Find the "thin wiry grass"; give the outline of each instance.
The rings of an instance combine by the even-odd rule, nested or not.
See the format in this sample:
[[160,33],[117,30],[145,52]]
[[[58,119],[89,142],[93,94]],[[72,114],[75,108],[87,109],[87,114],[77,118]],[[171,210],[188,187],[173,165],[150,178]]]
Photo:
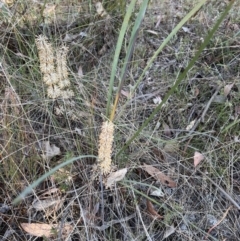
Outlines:
[[[147,238],[142,227],[146,228],[148,236],[154,241],[162,238],[167,227],[176,224],[176,232],[167,239],[178,240],[194,239],[201,240],[211,228],[211,218],[221,219],[229,206],[229,202],[217,187],[192,168],[192,157],[195,150],[201,151],[206,157],[199,169],[231,195],[233,199],[238,200],[238,192],[236,183],[238,179],[238,143],[234,141],[233,135],[239,136],[237,129],[239,123],[234,123],[235,107],[239,102],[236,85],[228,97],[228,103],[213,103],[210,107],[205,119],[206,123],[200,123],[197,129],[185,140],[188,133],[186,127],[192,119],[200,117],[198,113],[215,91],[216,81],[211,77],[215,75],[215,79],[221,79],[224,84],[237,76],[238,72],[230,62],[238,65],[237,58],[238,50],[233,48],[234,42],[226,46],[230,34],[231,19],[226,32],[221,29],[194,66],[158,115],[154,117],[151,124],[134,140],[121,158],[116,158],[116,154],[127,140],[134,134],[153,111],[156,106],[152,101],[155,96],[148,99],[142,96],[160,89],[157,94],[163,97],[176,78],[181,66],[185,67],[199,44],[198,36],[202,38],[213,24],[212,18],[205,13],[211,11],[217,16],[225,7],[210,2],[204,8],[204,12],[200,10],[195,19],[187,23],[187,27],[195,26],[191,29],[193,42],[189,40],[189,34],[182,31],[173,38],[152,65],[143,82],[143,89],[138,88],[132,101],[125,108],[122,115],[118,115],[126,101],[125,97],[121,95],[117,111],[115,138],[112,160],[119,167],[130,167],[126,178],[135,181],[134,188],[130,188],[125,181],[116,185],[113,191],[100,191],[97,183],[89,180],[92,160],[76,162],[71,168],[78,170],[72,183],[66,190],[76,191],[75,195],[68,194],[67,203],[73,202],[69,212],[76,229],[75,235],[79,235],[77,239],[102,240],[123,239],[126,229],[132,239]],[[1,153],[4,161],[11,165],[8,157],[12,155],[16,175],[5,183],[14,192],[4,191],[3,195],[11,202],[13,197],[28,184],[60,162],[71,159],[67,155],[74,156],[84,154],[97,155],[98,139],[102,121],[101,113],[105,113],[109,78],[109,57],[113,51],[112,49],[103,57],[98,56],[92,47],[95,41],[86,46],[98,57],[99,61],[95,70],[90,63],[86,69],[92,70],[80,78],[73,74],[77,72],[78,64],[74,65],[74,51],[79,51],[79,45],[69,45],[69,65],[72,70],[70,76],[76,96],[76,112],[81,111],[80,118],[75,122],[66,114],[60,118],[53,113],[54,102],[46,97],[45,88],[41,81],[38,59],[34,39],[38,34],[32,28],[31,38],[27,39],[25,33],[20,28],[16,29],[18,51],[8,46],[11,50],[3,52],[10,76],[10,80],[20,99],[20,106],[24,108],[26,114],[22,114],[20,118],[14,113],[6,114],[6,118],[13,124],[22,125],[29,123],[30,128],[25,132],[33,135],[35,139],[29,139],[34,151],[30,162],[36,166],[25,165],[23,157],[20,162],[14,157],[22,157],[22,152],[29,142],[20,144],[23,140],[22,128],[15,129],[16,125],[8,126],[8,142],[11,149]],[[129,68],[123,90],[129,92],[144,68],[144,62],[157,50],[152,47],[157,46],[180,20],[172,17],[172,13],[184,11],[180,2],[177,10],[173,1],[168,3],[168,17],[160,22],[161,30],[157,29],[160,33],[155,37],[140,29],[132,62]],[[91,210],[97,202],[105,208],[104,221],[114,220],[124,218],[136,211],[136,205],[138,205],[143,224],[138,216],[122,223],[122,230],[118,223],[103,231],[92,228],[87,218],[85,224],[78,222],[79,214]],[[211,232],[209,239],[217,240],[221,237],[234,239],[238,236],[237,221],[238,216],[235,209],[231,209],[223,222]],[[143,161],[156,166],[178,182],[178,187],[172,190],[156,183],[139,168]],[[64,155],[48,163],[43,163],[38,142],[49,140],[60,146]],[[156,210],[165,216],[163,222],[152,219],[146,210],[146,199],[152,201]],[[21,205],[23,209],[31,204],[31,199],[38,196],[39,191],[52,188],[50,178],[45,187],[40,185],[35,188],[36,193],[27,197]],[[162,188],[166,196],[161,199],[146,195],[148,187],[152,185]],[[60,46],[63,38],[58,36],[57,28],[47,28],[56,34],[50,37],[50,42],[55,46]],[[147,21],[143,21],[143,29],[152,29],[154,24],[150,24],[154,15],[147,12]],[[169,125],[171,132],[163,130],[163,121]],[[26,166],[35,171],[32,177],[27,173]],[[192,91],[199,87],[199,95],[194,97]],[[13,240],[25,240],[29,238],[25,235],[17,239],[11,236]],[[17,221],[19,214],[15,208],[13,218]],[[5,39],[14,40],[15,36],[9,36],[5,35]],[[8,111],[14,110],[15,106],[10,103]],[[97,197],[103,194],[106,204]],[[230,68],[234,74],[230,76],[226,67]],[[80,135],[75,131],[75,126],[82,131]],[[60,215],[65,223],[64,210]],[[204,13],[204,20],[196,20]],[[97,220],[94,225],[101,226],[101,222]],[[233,11],[232,20],[238,15]],[[86,57],[84,50],[79,56]],[[222,132],[221,125],[228,128]],[[180,46],[180,52],[176,50],[176,46]],[[234,103],[234,108],[226,105]],[[101,217],[101,209],[96,217]],[[95,24],[103,23],[102,19]],[[226,40],[221,39],[228,34]],[[184,7],[189,6],[184,1]],[[57,20],[53,26],[58,26]],[[90,40],[84,39],[84,44]],[[155,5],[154,11],[159,10]],[[86,116],[86,109],[90,112]],[[21,184],[14,187],[14,183]],[[239,36],[233,35],[236,40]],[[177,58],[172,65],[171,61]],[[23,56],[18,58],[20,52]],[[26,216],[23,211],[22,216]]]

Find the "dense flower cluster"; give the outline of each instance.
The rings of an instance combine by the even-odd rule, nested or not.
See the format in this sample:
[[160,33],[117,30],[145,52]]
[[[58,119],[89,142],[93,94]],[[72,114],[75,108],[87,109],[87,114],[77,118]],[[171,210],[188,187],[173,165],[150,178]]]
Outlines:
[[[47,93],[48,97],[53,99],[60,98],[67,99],[71,98],[75,95],[72,90],[69,90],[70,82],[68,78],[67,61],[66,62],[68,48],[64,46],[56,50],[56,57],[54,57],[54,51],[51,45],[47,40],[45,36],[41,35],[36,39],[36,45],[37,45],[40,63],[40,69],[43,75],[43,81],[47,86]],[[55,67],[56,64],[56,69]]]
[[104,174],[108,174],[111,170],[111,160],[112,148],[114,136],[114,124],[110,121],[104,121],[102,125],[101,132],[99,138],[99,144],[98,155],[99,167],[102,173]]

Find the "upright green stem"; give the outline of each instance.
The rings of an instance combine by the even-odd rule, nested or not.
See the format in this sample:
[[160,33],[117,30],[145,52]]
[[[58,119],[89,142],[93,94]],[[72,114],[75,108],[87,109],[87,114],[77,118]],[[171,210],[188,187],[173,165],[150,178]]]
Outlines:
[[130,18],[136,2],[138,0],[132,0],[128,7],[119,35],[115,53],[113,61],[111,74],[110,78],[107,102],[106,115],[108,117],[110,113],[110,108],[112,100],[112,94],[115,76],[116,76],[117,66],[121,49],[124,37],[130,20]]
[[131,58],[133,53],[134,47],[137,37],[138,32],[144,17],[147,8],[148,2],[150,0],[144,0],[142,3],[137,17],[133,28],[132,30],[130,39],[126,53],[126,54],[120,77],[117,94],[116,95],[113,108],[112,109],[110,117],[110,120],[113,121],[115,114],[118,102],[120,96],[121,90],[123,86],[124,82],[128,67],[130,63]]

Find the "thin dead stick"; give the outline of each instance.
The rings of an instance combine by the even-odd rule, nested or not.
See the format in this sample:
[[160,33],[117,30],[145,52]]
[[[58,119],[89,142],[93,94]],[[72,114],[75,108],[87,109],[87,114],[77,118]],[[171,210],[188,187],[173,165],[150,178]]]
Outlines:
[[226,217],[228,213],[231,208],[231,206],[229,206],[227,210],[225,212],[222,218],[212,227],[211,227],[207,233],[207,234],[204,239],[204,240],[208,240],[207,239],[211,231],[219,225]]
[[142,217],[138,204],[136,204],[136,209],[141,222],[143,226],[143,228],[145,232],[146,237],[148,241],[152,241],[151,237],[150,236],[144,223]]
[[207,104],[201,116],[201,121],[204,122],[204,118],[211,104],[218,93],[222,86],[223,85],[219,85],[216,90],[215,92],[210,99]]
[[[140,211],[138,204],[136,202],[136,210],[138,214],[140,220],[143,226],[143,228],[145,232],[146,238],[148,241],[152,241],[152,240],[143,221],[141,212]],[[136,197],[134,192],[133,189],[132,184],[131,186],[131,190],[133,194],[135,201],[136,199]]]
[[194,136],[191,136],[185,146],[183,152],[184,157],[186,155],[186,151],[188,147],[188,146],[191,141],[193,137]]

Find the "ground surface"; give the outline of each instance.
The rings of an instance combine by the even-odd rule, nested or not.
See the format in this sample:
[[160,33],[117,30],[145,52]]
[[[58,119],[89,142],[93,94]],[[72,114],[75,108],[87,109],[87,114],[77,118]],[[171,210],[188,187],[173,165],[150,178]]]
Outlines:
[[[152,55],[177,24],[194,6],[194,1],[151,1],[138,35],[132,59],[122,91],[114,122],[116,126],[112,159],[117,169],[128,167],[127,175],[111,189],[105,189],[93,170],[96,158],[84,158],[58,171],[43,182],[16,207],[11,204],[14,198],[32,182],[58,164],[78,155],[98,155],[98,138],[102,121],[105,117],[107,96],[113,56],[125,9],[124,1],[108,1],[103,4],[107,14],[98,13],[93,1],[36,2],[19,0],[1,2],[0,25],[0,128],[0,236],[2,240],[222,240],[239,240],[240,219],[238,206],[240,202],[239,150],[240,140],[239,118],[240,110],[240,81],[239,77],[240,55],[240,4],[237,0],[235,5],[193,67],[161,110],[121,156],[116,155],[124,144],[150,115],[190,61],[206,35],[225,8],[228,1],[209,1],[174,37],[155,60],[136,91],[132,93],[132,88]],[[74,97],[65,101],[48,98],[39,67],[39,60],[35,40],[40,34],[46,35],[54,49],[64,44],[68,47],[67,62]],[[129,26],[119,61],[118,75],[123,62],[131,30]],[[151,167],[157,168],[162,174],[151,175]],[[36,233],[44,229],[45,238],[36,237]],[[203,160],[195,167],[197,157]],[[116,94],[117,78],[113,88]],[[61,113],[55,111],[61,107]]]

